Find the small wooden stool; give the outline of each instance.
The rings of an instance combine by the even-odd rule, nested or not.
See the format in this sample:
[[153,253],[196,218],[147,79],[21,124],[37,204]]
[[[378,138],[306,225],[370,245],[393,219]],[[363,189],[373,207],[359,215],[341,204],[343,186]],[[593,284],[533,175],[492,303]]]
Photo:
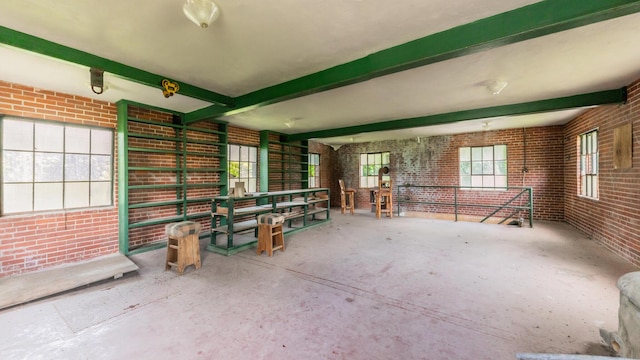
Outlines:
[[169,224],[165,227],[165,231],[168,237],[165,270],[169,270],[173,266],[177,267],[178,273],[182,274],[186,266],[194,265],[197,270],[201,267],[199,236],[201,228],[201,224],[193,221],[184,221],[182,222]]
[[285,220],[284,216],[277,214],[262,214],[257,217],[258,227],[258,237],[257,254],[259,255],[265,250],[269,256],[273,256],[273,251],[278,250],[285,251],[283,231],[283,224]]
[[[386,213],[388,217],[393,218],[393,203],[392,180],[385,181],[379,181],[379,187],[376,193],[376,218],[380,219],[382,213]],[[382,208],[382,203],[384,203],[384,208]]]

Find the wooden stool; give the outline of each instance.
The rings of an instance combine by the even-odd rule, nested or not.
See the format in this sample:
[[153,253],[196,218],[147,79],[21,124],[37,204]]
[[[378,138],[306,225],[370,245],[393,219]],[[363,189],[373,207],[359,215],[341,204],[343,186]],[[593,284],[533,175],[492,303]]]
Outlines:
[[352,215],[354,214],[355,202],[355,198],[356,190],[351,188],[346,188],[343,180],[339,179],[340,190],[341,198],[341,213],[345,215],[345,210],[349,210]]
[[257,220],[258,224],[258,239],[257,254],[260,255],[263,251],[267,252],[269,256],[273,256],[273,251],[278,250],[285,251],[283,231],[283,225],[285,217],[278,214],[263,214],[258,216]]
[[[379,181],[379,187],[376,193],[376,218],[380,219],[382,213],[386,213],[388,217],[393,218],[393,202],[392,183],[392,179],[387,181]],[[383,210],[382,206],[383,201],[385,205]]]
[[177,272],[182,274],[186,266],[194,265],[197,270],[201,267],[199,236],[201,228],[201,224],[196,222],[186,221],[177,223],[169,224],[164,228],[168,237],[165,270],[169,270],[173,266],[177,267]]

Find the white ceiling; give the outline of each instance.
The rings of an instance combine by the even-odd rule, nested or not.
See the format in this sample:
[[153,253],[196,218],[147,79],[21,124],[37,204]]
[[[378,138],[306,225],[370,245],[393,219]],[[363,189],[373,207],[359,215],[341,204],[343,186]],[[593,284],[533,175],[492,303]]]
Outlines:
[[[402,1],[364,0],[216,0],[222,14],[208,29],[201,29],[185,18],[181,8],[184,0],[56,0],[1,0],[0,5],[0,25],[147,71],[222,94],[235,97],[357,59],[378,51],[463,24],[534,3],[523,0],[406,0]],[[258,108],[222,118],[233,125],[253,129],[298,133],[559,97],[621,87],[640,77],[640,14],[634,14],[493,49]],[[179,94],[166,100],[158,89],[145,86],[105,73],[109,89],[101,95],[94,95],[89,88],[89,68],[0,45],[0,79],[32,86],[110,101],[126,99],[188,113],[211,104]],[[583,109],[575,109],[526,116],[486,119],[383,133],[368,133],[320,140],[331,145],[347,143],[517,127],[540,126],[565,123]],[[509,85],[498,95],[492,95],[483,84],[490,79],[506,80]]]

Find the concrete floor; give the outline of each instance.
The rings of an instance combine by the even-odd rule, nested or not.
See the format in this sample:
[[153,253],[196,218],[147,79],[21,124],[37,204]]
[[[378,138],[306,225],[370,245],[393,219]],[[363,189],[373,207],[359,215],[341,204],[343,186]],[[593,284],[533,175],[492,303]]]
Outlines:
[[516,352],[572,353],[608,355],[597,331],[600,327],[617,330],[618,292],[615,284],[619,276],[638,269],[603,249],[564,224],[536,223],[534,229],[415,218],[375,219],[374,214],[363,210],[352,216],[332,211],[332,222],[286,237],[286,252],[276,252],[273,257],[257,256],[253,248],[229,258],[204,251],[202,269],[187,268],[183,276],[164,270],[164,249],[133,256],[132,260],[141,267],[138,273],[0,312],[0,352],[2,359],[419,359],[515,359]]

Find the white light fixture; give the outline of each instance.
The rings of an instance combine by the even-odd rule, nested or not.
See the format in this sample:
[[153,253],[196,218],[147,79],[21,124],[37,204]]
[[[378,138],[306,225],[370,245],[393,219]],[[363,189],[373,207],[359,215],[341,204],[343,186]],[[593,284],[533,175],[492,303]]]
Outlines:
[[183,11],[186,17],[197,25],[202,28],[206,28],[218,17],[220,12],[218,7],[213,1],[209,0],[187,0],[183,7]]
[[506,87],[508,83],[504,80],[500,80],[496,79],[497,80],[488,80],[484,83],[488,91],[490,91],[493,95],[497,95]]

